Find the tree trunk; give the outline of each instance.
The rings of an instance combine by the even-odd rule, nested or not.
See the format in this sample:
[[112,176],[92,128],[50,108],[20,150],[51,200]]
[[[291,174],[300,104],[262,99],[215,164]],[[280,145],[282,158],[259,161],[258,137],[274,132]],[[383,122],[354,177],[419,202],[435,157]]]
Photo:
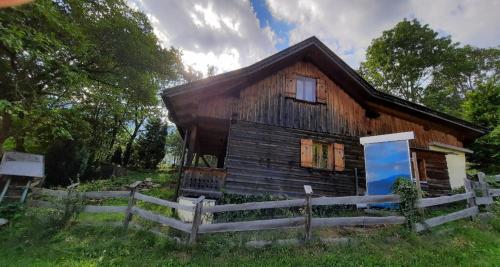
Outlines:
[[16,136],[14,137],[16,146],[15,147],[15,151],[21,152],[25,152],[24,139],[25,141],[24,136]]
[[109,149],[111,152],[116,141],[116,137],[118,133],[119,129],[121,125],[121,121],[119,119],[115,119],[115,124],[112,130],[112,134],[111,139],[112,137],[110,144]]
[[127,143],[123,158],[123,166],[127,166],[130,160],[130,158],[132,151],[132,146],[135,139],[136,138],[140,128],[144,121],[145,120],[141,120],[141,121],[135,124],[134,130],[130,137],[128,142]]
[[9,137],[11,129],[12,123],[12,119],[10,114],[7,113],[3,113],[5,114],[2,114],[2,118],[0,121],[1,125],[0,132],[0,159],[3,155],[3,147],[5,140]]

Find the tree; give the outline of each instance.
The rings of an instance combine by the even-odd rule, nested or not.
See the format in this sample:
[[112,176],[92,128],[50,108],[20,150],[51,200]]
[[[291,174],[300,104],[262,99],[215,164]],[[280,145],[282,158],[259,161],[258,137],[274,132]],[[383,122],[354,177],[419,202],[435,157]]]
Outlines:
[[481,85],[475,90],[468,93],[462,107],[465,118],[472,122],[487,128],[491,131],[488,134],[478,139],[470,146],[474,153],[470,160],[480,169],[489,172],[496,173],[500,172],[500,82],[491,81]]
[[145,133],[140,136],[136,144],[136,154],[135,158],[136,160],[135,165],[136,165],[144,169],[154,169],[158,164],[165,156],[166,148],[167,124],[162,123],[159,118],[150,118],[145,127]]
[[438,33],[434,31],[427,25],[422,25],[416,20],[409,21],[405,19],[397,24],[394,28],[383,32],[382,36],[373,40],[367,50],[366,61],[361,64],[360,73],[379,90],[395,95],[407,100],[418,103],[422,101],[426,84],[430,82],[434,70],[442,64],[448,53],[457,46],[449,37],[438,37]]
[[434,72],[432,81],[426,88],[422,103],[428,107],[459,117],[461,116],[461,104],[468,92],[475,90],[477,86],[483,84],[500,80],[500,49],[496,48],[477,48],[468,46],[451,49],[442,65]]
[[180,135],[178,131],[175,127],[171,127],[166,139],[166,151],[168,155],[171,155],[173,163],[174,164],[179,164],[180,159],[182,152],[183,143],[183,139]]
[[0,9],[0,100],[0,149],[7,143],[11,149],[45,154],[53,145],[77,140],[78,146],[85,150],[86,166],[94,166],[103,161],[109,161],[117,147],[126,147],[126,143],[134,144],[137,133],[128,136],[127,131],[131,126],[138,129],[151,113],[146,111],[156,110],[158,103],[157,91],[163,86],[177,81],[184,71],[178,49],[161,47],[147,18],[143,13],[130,9],[124,0],[94,0],[88,1],[66,0],[59,1],[41,0],[15,8]]

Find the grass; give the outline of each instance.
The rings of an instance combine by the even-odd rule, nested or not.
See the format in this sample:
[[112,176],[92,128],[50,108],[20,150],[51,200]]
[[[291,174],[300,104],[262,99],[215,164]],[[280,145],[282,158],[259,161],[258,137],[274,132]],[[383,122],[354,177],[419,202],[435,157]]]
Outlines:
[[500,260],[500,218],[497,216],[487,223],[464,220],[448,224],[437,228],[431,232],[420,235],[406,232],[398,227],[385,228],[374,233],[358,235],[350,245],[335,245],[313,244],[297,247],[273,246],[262,249],[247,249],[233,242],[238,239],[234,235],[224,234],[203,237],[199,245],[191,248],[176,244],[169,240],[144,231],[131,230],[125,234],[121,228],[75,224],[59,228],[47,227],[44,213],[40,211],[27,210],[23,216],[7,227],[0,230],[0,266],[229,266],[496,266]]
[[[65,224],[55,223],[59,214],[43,209],[25,209],[18,212],[9,225],[0,229],[0,266],[497,266],[500,261],[500,205],[498,201],[493,207],[493,216],[489,221],[473,220],[462,220],[443,225],[423,234],[409,232],[398,226],[374,229],[368,228],[354,231],[347,228],[315,231],[315,236],[348,236],[352,239],[348,245],[322,244],[316,243],[300,246],[283,246],[275,245],[260,249],[250,249],[242,246],[246,241],[254,239],[271,239],[301,236],[301,231],[271,231],[248,233],[202,235],[198,246],[190,247],[177,244],[170,239],[155,235],[147,231],[132,229],[125,233],[120,227],[100,226],[96,223],[122,221],[123,214],[79,214],[77,218]],[[99,181],[82,185],[80,190],[118,190],[123,186],[136,180],[140,175],[143,179],[150,177],[155,181],[169,184],[170,178],[165,173],[133,173],[129,176],[109,181]],[[172,189],[167,187],[150,189],[147,194],[164,198],[171,194]],[[429,215],[438,215],[443,211],[429,211]],[[450,207],[451,212],[456,207]]]

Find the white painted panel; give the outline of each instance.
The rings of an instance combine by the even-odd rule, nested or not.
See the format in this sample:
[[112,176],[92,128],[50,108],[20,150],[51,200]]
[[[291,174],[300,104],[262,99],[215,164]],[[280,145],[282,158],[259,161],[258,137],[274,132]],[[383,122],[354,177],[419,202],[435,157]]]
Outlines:
[[40,155],[24,153],[16,152],[5,152],[3,156],[2,160],[0,164],[0,175],[12,175],[16,176],[39,177],[44,177],[44,156]]
[[410,131],[411,132],[405,132],[390,134],[373,136],[363,137],[360,138],[360,143],[363,145],[373,143],[389,142],[394,141],[410,140],[415,138],[414,136],[414,132]]
[[[184,222],[189,223],[193,221],[194,213],[194,211],[189,211],[178,209],[176,210],[180,220]],[[179,197],[178,202],[179,204],[187,206],[195,206],[194,203],[197,199],[198,198]],[[213,214],[211,213],[204,213],[202,216],[202,223],[204,224],[208,224],[212,222],[213,218]],[[211,207],[215,206],[216,202],[215,200],[209,199],[204,199],[203,202],[203,206],[206,207]]]

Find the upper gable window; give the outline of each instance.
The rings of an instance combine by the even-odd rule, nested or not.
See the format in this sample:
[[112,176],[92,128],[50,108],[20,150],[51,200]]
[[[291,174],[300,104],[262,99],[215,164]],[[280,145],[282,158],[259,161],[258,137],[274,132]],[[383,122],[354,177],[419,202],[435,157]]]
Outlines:
[[302,76],[297,76],[296,81],[296,99],[311,102],[316,102],[316,79],[306,77]]

